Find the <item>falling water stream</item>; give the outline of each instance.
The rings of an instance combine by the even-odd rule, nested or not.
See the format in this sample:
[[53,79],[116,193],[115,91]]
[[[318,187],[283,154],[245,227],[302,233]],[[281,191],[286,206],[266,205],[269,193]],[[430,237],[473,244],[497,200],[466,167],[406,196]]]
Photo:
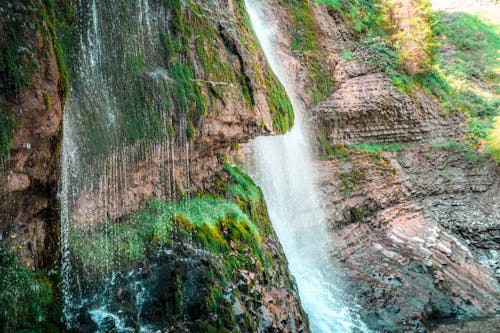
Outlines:
[[266,13],[263,1],[244,0],[254,30],[272,69],[284,87],[291,101],[295,114],[295,127],[288,133],[281,136],[257,137],[252,144],[255,155],[250,163],[254,164],[253,177],[263,190],[271,220],[283,247],[292,273],[296,279],[302,304],[309,317],[312,332],[364,332],[368,331],[355,314],[340,286],[341,282],[336,273],[336,269],[329,259],[329,242],[326,230],[324,213],[321,207],[320,198],[314,183],[311,151],[302,118],[304,107],[297,94],[274,44],[276,30]]
[[[140,283],[140,272],[132,271],[124,275],[112,272],[113,263],[103,260],[101,283],[84,288],[88,272],[76,269],[72,233],[79,232],[73,218],[78,211],[78,199],[86,193],[93,198],[83,211],[112,221],[110,213],[120,208],[130,182],[127,168],[144,159],[164,177],[166,186],[158,196],[162,199],[172,199],[176,184],[173,180],[175,173],[185,174],[186,183],[184,187],[189,188],[189,147],[186,137],[186,120],[184,115],[175,123],[174,115],[163,99],[169,78],[165,73],[164,55],[161,49],[162,35],[168,24],[168,13],[155,2],[145,0],[127,3],[117,0],[111,0],[104,6],[96,0],[79,0],[78,4],[79,22],[75,54],[70,55],[76,59],[70,95],[65,108],[62,153],[62,170],[60,191],[63,294],[64,298],[64,320],[68,329],[78,332],[86,311],[101,332],[106,321],[112,320],[120,332],[135,331],[127,327],[122,314],[111,309],[113,290],[126,284],[137,297],[132,301],[137,311],[135,317],[141,325],[141,307],[149,292]],[[313,332],[366,332],[340,288],[341,284],[329,259],[329,247],[320,200],[314,185],[309,143],[302,122],[303,107],[273,45],[274,29],[255,0],[244,0],[251,22],[271,67],[283,85],[293,105],[296,117],[294,130],[283,136],[259,137],[252,143],[255,153],[253,176],[264,191],[271,219],[285,251],[292,273],[296,278],[302,303],[309,316]],[[113,234],[106,230],[107,239],[102,250],[104,257],[112,248]],[[178,139],[162,136],[173,124],[180,135]],[[180,161],[183,172],[175,166],[175,161]],[[139,90],[143,98],[135,98]]]

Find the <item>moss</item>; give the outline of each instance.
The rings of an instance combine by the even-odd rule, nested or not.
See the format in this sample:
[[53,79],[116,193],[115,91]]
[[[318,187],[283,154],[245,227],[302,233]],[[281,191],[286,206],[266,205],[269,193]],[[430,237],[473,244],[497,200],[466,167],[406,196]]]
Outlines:
[[4,162],[8,156],[10,152],[10,144],[15,132],[16,126],[13,120],[6,115],[3,110],[0,114],[0,163]]
[[59,332],[60,313],[56,301],[55,287],[51,281],[43,272],[31,272],[17,264],[17,259],[0,247],[0,331],[5,332]]
[[41,8],[43,17],[49,31],[51,38],[53,50],[55,55],[58,68],[59,72],[59,79],[58,84],[59,94],[63,103],[65,102],[68,95],[70,86],[69,83],[68,73],[66,67],[62,48],[57,35],[56,26],[56,17],[54,9],[54,0],[44,0]]
[[343,188],[343,192],[344,196],[348,196],[352,191],[358,187],[360,181],[364,180],[365,177],[363,173],[356,169],[352,170],[348,172],[338,174],[338,179],[342,182]]
[[48,112],[50,109],[51,104],[50,101],[50,97],[47,92],[43,92],[43,98],[46,109]]
[[33,75],[38,71],[39,67],[38,63],[32,57],[32,52],[24,52],[21,50],[27,50],[28,46],[19,26],[20,22],[10,21],[5,21],[3,28],[2,44],[0,42],[0,91],[4,90],[7,96],[11,94],[15,96],[18,94],[19,90],[27,86],[31,83]]
[[[204,196],[173,202],[165,202],[151,201],[143,209],[129,217],[126,222],[116,223],[105,221],[100,222],[90,231],[84,232],[73,229],[70,236],[75,258],[79,262],[82,269],[91,273],[108,272],[120,267],[127,266],[145,258],[154,249],[172,242],[173,237],[192,239],[199,244],[215,253],[221,253],[229,250],[229,242],[251,241],[260,242],[260,235],[257,227],[241,209],[238,205],[230,201],[209,196]],[[241,232],[233,232],[226,235],[221,234],[223,227]],[[108,236],[113,234],[113,242],[109,242]]]
[[323,128],[319,128],[318,130],[317,137],[319,141],[320,153],[320,159],[325,160],[327,159],[331,156],[333,152],[326,132]]
[[282,85],[270,71],[267,72],[268,94],[267,102],[271,112],[273,129],[279,133],[285,133],[294,125],[294,117],[293,108],[289,99]]
[[302,58],[302,61],[306,68],[306,73],[309,84],[308,86],[309,92],[313,99],[313,103],[315,104],[323,100],[332,92],[333,86],[324,69],[320,53],[318,51],[320,48],[317,41],[320,37],[315,25],[313,15],[308,1],[304,0],[294,0],[286,2],[292,17],[294,29],[290,48]]
[[186,137],[189,139],[193,138],[195,134],[195,130],[193,125],[191,123],[187,123],[189,124],[186,127]]

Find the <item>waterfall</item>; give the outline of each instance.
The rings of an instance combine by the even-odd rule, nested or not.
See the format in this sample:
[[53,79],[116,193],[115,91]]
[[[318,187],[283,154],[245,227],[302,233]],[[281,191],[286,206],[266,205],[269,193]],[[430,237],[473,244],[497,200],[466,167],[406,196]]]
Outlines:
[[303,120],[304,106],[294,89],[293,79],[287,76],[286,70],[274,44],[275,29],[265,14],[265,8],[255,0],[244,0],[253,27],[270,66],[284,87],[291,101],[295,114],[295,127],[288,133],[281,136],[258,137],[252,143],[254,154],[253,176],[257,183],[263,190],[271,220],[281,242],[288,260],[290,269],[296,280],[302,304],[309,317],[312,332],[367,332],[364,324],[360,322],[341,289],[341,282],[336,269],[329,259],[330,248],[320,197],[314,183],[314,172],[312,161],[311,150]]
[[[128,212],[135,208],[125,201],[132,196],[131,186],[141,186],[130,181],[135,171],[141,167],[148,170],[148,175],[159,179],[154,190],[154,196],[163,200],[175,197],[176,187],[189,188],[189,146],[186,135],[186,113],[175,115],[171,105],[170,86],[164,49],[164,36],[168,30],[169,8],[157,1],[144,0],[133,2],[114,0],[104,3],[94,0],[80,0],[74,3],[76,15],[72,48],[65,51],[65,57],[70,60],[71,86],[63,117],[63,138],[61,160],[61,179],[59,188],[61,233],[61,259],[63,302],[63,320],[68,331],[81,331],[82,322],[94,322],[100,330],[103,323],[112,319],[120,331],[126,332],[123,315],[110,308],[109,296],[120,287],[114,280],[116,263],[109,259],[115,240],[114,229],[110,226],[118,216],[117,211]],[[97,226],[104,229],[105,238],[98,252],[87,255],[100,258],[97,277],[85,270],[81,264],[91,258],[75,258],[76,238]],[[134,301],[139,312],[135,316],[139,324],[143,290],[133,282],[128,289],[137,291],[137,297]]]

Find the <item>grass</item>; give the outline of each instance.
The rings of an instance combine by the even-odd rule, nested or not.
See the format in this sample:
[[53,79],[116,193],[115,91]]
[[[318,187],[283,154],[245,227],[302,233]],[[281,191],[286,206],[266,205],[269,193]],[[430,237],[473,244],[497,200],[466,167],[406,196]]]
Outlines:
[[323,63],[321,56],[318,52],[319,46],[317,42],[319,38],[319,34],[315,25],[313,15],[311,11],[310,4],[305,0],[294,0],[286,2],[293,20],[294,29],[290,47],[298,56],[302,58],[302,62],[306,68],[306,73],[309,84],[307,88],[313,100],[313,105],[323,100],[332,92],[333,86],[323,67]]
[[31,272],[17,264],[17,258],[0,247],[0,331],[5,332],[29,332],[33,333],[44,332],[59,332],[58,325],[60,318],[55,303],[53,291],[53,286],[46,276],[39,272]]
[[221,229],[226,228],[231,229],[234,242],[251,237],[260,242],[260,236],[257,227],[241,209],[237,204],[226,199],[209,196],[201,196],[174,202],[161,202],[154,200],[150,201],[139,211],[130,216],[127,220],[121,223],[102,221],[89,232],[83,232],[76,230],[72,230],[71,241],[75,257],[84,271],[96,273],[100,271],[109,272],[125,266],[129,266],[138,261],[146,258],[149,253],[160,246],[171,244],[176,233],[195,240],[203,246],[217,253],[228,249],[227,243],[221,234]]
[[[440,95],[447,95],[447,104],[465,113],[468,117],[468,129],[467,138],[474,148],[478,149],[484,146],[484,151],[490,154],[496,161],[500,162],[498,155],[498,129],[499,124],[494,120],[499,114],[500,100],[496,95],[500,92],[499,79],[496,72],[500,66],[500,59],[498,55],[500,48],[499,26],[488,23],[476,16],[464,13],[449,13],[441,12],[437,14],[436,35],[442,42],[451,46],[454,51],[451,55],[437,57],[437,67],[449,88]],[[486,85],[486,89],[478,87],[478,82],[482,82]]]
[[462,155],[468,162],[472,164],[476,164],[482,160],[482,156],[477,153],[470,144],[466,142],[454,141],[437,141],[430,144],[430,148],[440,150],[445,150],[458,153]]
[[400,151],[399,150],[403,147],[401,144],[397,143],[374,143],[364,142],[366,143],[362,143],[354,145],[348,147],[352,150],[368,153],[394,152]]
[[494,123],[493,129],[492,129],[487,138],[487,153],[489,153],[496,161],[500,163],[500,116],[495,118]]
[[[411,31],[415,36],[410,35],[404,36],[397,33],[397,22],[391,19],[391,7],[400,1],[394,0],[386,2],[359,0],[350,1],[338,0],[317,0],[339,14],[346,25],[359,39],[353,46],[352,50],[344,50],[342,54],[343,59],[357,58],[367,61],[386,74],[398,91],[412,95],[421,88],[429,95],[433,95],[445,114],[462,111],[467,117],[468,132],[465,139],[477,150],[485,150],[499,162],[497,150],[500,145],[497,137],[499,122],[494,120],[498,115],[500,101],[496,95],[500,91],[497,72],[500,62],[498,55],[500,42],[499,27],[486,22],[479,17],[464,13],[431,12],[427,1],[417,1],[421,18],[410,24],[417,25]],[[420,65],[424,70],[417,74],[411,75],[404,71],[404,59],[408,57],[405,47],[408,38],[428,55]],[[438,53],[438,42],[452,47],[453,53],[444,55]],[[478,85],[482,81],[486,87],[486,91]],[[429,35],[428,27],[432,27],[432,36]]]
[[[381,153],[386,152],[395,153],[408,146],[408,144],[402,143],[384,143],[364,142],[364,143],[349,145],[348,146],[338,145],[323,151],[322,157],[320,158],[324,160],[332,158],[345,158],[349,156],[349,153],[356,152],[364,153],[369,155],[377,161],[381,159]],[[326,145],[327,143],[323,144]]]

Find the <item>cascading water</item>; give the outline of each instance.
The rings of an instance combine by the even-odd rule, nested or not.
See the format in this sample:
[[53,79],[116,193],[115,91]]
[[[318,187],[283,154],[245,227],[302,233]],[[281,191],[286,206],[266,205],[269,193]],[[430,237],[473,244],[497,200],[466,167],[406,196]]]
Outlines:
[[368,332],[363,323],[357,318],[339,286],[341,282],[336,275],[336,269],[329,260],[330,247],[325,224],[325,219],[320,202],[320,198],[314,184],[314,174],[310,149],[302,118],[303,108],[291,80],[286,73],[286,69],[280,61],[274,44],[275,30],[265,13],[264,5],[254,0],[244,0],[254,30],[272,69],[283,85],[291,101],[295,114],[295,127],[288,133],[282,136],[258,137],[253,142],[254,160],[249,162],[254,166],[253,176],[258,184],[262,188],[272,222],[284,249],[292,273],[296,279],[302,304],[309,317],[312,332]]
[[[99,331],[105,331],[103,327],[110,319],[121,332],[136,331],[127,329],[122,314],[110,309],[112,290],[124,288],[115,283],[114,262],[109,259],[115,240],[114,229],[108,226],[113,222],[113,211],[127,210],[123,207],[130,183],[130,174],[139,163],[163,180],[154,193],[156,197],[163,200],[171,199],[175,194],[174,173],[184,188],[188,188],[188,179],[189,157],[189,146],[186,136],[186,114],[180,112],[174,116],[172,108],[170,80],[167,70],[163,43],[168,30],[169,8],[157,1],[143,0],[135,2],[107,1],[105,5],[95,0],[80,0],[75,3],[76,14],[73,40],[69,43],[74,49],[64,51],[70,67],[72,87],[64,112],[60,186],[62,263],[63,307],[64,322],[68,330],[81,330],[82,321],[93,321]],[[104,239],[98,253],[88,253],[95,258],[102,258],[96,270],[100,276],[93,276],[80,266],[90,258],[75,258],[74,251],[76,237],[89,231],[93,224],[102,224]],[[133,301],[139,313],[131,315],[139,322],[143,291],[135,273],[128,289],[139,296]]]

